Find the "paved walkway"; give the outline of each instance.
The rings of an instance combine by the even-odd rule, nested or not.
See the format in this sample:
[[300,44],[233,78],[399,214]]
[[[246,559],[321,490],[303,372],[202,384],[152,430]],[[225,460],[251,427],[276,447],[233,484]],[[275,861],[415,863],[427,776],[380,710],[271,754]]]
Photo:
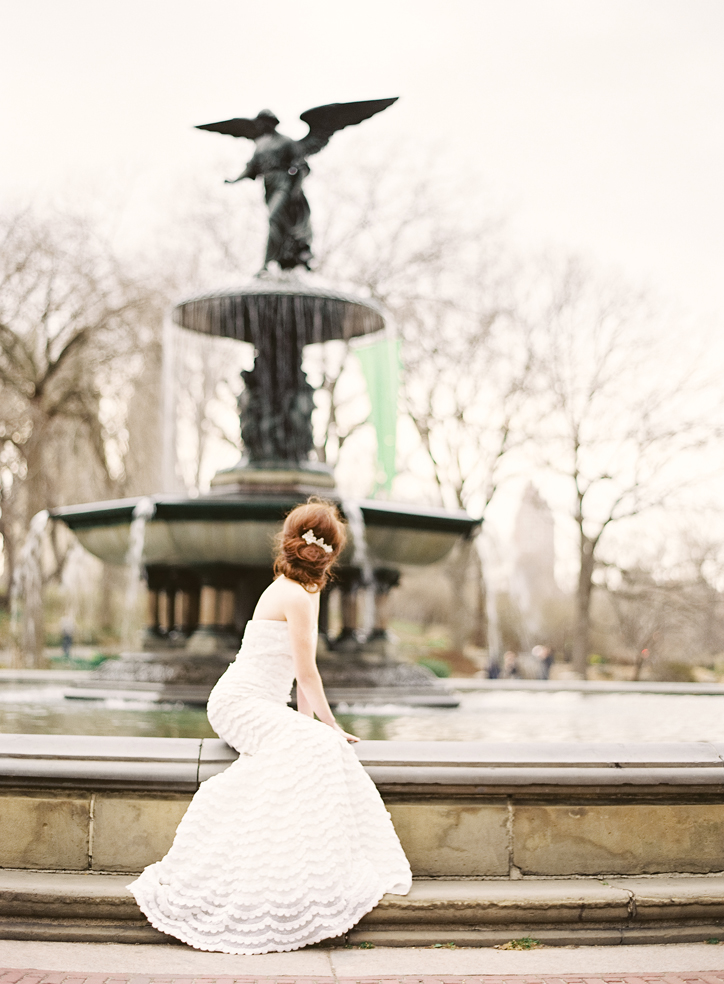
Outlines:
[[0,940],[0,984],[253,984],[430,984],[629,984],[724,984],[724,945],[689,944],[675,945],[541,948],[528,951],[505,951],[488,948],[435,948],[307,949],[299,951],[246,957],[196,951],[180,945],[24,942]]
[[372,978],[266,977],[179,977],[151,978],[146,976],[92,975],[67,975],[61,972],[51,973],[32,971],[5,971],[0,978],[3,984],[721,984],[724,980],[724,972],[712,972],[635,976],[619,975],[602,978],[574,976],[551,977],[545,976],[422,976],[376,977]]

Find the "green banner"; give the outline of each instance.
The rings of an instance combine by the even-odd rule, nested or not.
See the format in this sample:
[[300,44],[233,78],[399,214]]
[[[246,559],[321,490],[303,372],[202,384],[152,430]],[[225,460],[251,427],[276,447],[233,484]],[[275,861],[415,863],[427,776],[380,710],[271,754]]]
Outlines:
[[360,361],[367,385],[371,408],[370,418],[377,435],[377,470],[373,497],[381,488],[390,491],[396,470],[397,403],[400,372],[400,344],[398,340],[383,339],[355,350]]

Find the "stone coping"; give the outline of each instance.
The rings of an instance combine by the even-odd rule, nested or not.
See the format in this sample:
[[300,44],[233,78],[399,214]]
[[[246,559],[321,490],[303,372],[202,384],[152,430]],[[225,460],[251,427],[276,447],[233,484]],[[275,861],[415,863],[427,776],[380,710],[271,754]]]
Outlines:
[[[535,786],[596,787],[709,787],[715,795],[724,784],[724,742],[632,743],[530,743],[361,741],[354,749],[377,786],[390,790],[429,789],[430,794],[446,794],[453,788],[476,792]],[[7,787],[162,790],[193,793],[200,782],[230,766],[238,754],[219,739],[166,738],[4,734],[0,736],[0,785]]]
[[[249,495],[208,495],[196,498],[177,496],[159,495],[100,501],[56,508],[51,513],[52,518],[61,520],[74,531],[98,527],[127,526],[131,521],[134,510],[143,497],[153,501],[154,513],[148,524],[197,521],[208,522],[240,522],[244,520],[258,522],[281,523],[288,509],[300,501],[300,494],[282,491],[268,493],[260,497]],[[461,510],[449,510],[428,506],[417,507],[404,503],[396,503],[358,498],[357,502],[362,511],[366,526],[408,530],[418,532],[437,532],[468,537],[481,522]]]

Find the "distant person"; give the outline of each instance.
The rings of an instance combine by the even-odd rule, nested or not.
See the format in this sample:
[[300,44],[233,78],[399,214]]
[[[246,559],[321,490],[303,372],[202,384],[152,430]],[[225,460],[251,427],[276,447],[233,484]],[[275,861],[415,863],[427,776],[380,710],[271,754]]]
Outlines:
[[519,677],[518,660],[518,655],[513,651],[508,651],[504,654],[503,661],[503,677],[509,679]]
[[75,625],[72,615],[68,614],[63,616],[60,623],[61,635],[61,643],[63,655],[65,659],[70,659],[71,657]]
[[538,659],[538,679],[547,680],[550,678],[550,672],[554,659],[554,653],[551,647],[542,645],[535,645],[531,651],[534,658]]
[[490,654],[488,662],[488,679],[498,679],[501,674],[500,660],[497,654]]
[[545,674],[544,679],[548,680],[550,678],[550,674],[555,658],[554,650],[549,646],[545,646],[545,654],[542,660],[542,666],[543,664]]

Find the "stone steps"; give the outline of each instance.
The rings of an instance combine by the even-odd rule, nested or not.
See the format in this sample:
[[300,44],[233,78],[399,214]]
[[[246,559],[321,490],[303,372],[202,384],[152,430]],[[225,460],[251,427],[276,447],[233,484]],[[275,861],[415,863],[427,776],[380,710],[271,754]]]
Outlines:
[[[724,938],[724,876],[699,876],[591,879],[449,880],[416,879],[408,897],[388,896],[345,937],[334,944],[367,942],[383,946],[424,946],[453,943],[457,946],[495,946],[516,938],[531,936],[549,945],[698,942],[711,938]],[[7,870],[0,871],[0,939],[101,942],[176,942],[153,929],[143,918],[126,886],[135,876]]]

